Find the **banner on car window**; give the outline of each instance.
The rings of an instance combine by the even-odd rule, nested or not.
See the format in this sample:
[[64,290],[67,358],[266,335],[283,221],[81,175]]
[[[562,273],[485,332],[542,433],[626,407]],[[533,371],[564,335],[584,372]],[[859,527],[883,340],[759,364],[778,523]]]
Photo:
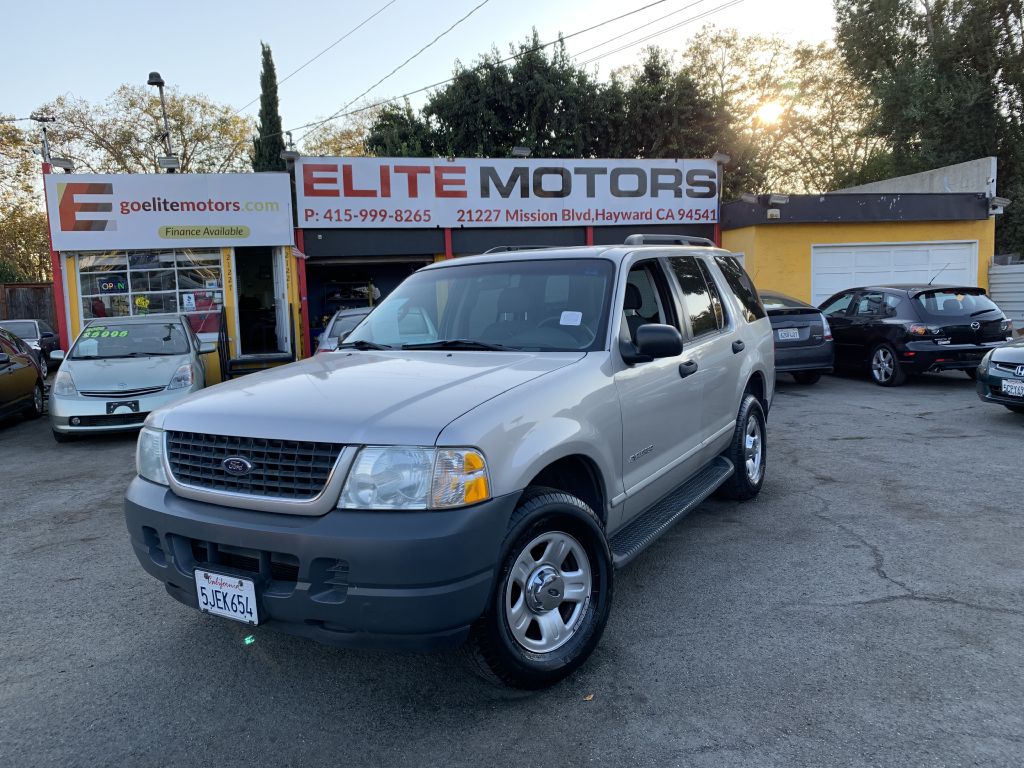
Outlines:
[[622,160],[386,158],[301,158],[296,163],[297,209],[300,228],[380,228],[598,226],[638,224],[716,223],[719,194],[716,163],[710,159]]
[[47,174],[45,183],[53,248],[59,251],[75,251],[247,246],[279,246],[292,244],[293,233],[289,176],[283,173],[247,174],[135,174],[101,175]]

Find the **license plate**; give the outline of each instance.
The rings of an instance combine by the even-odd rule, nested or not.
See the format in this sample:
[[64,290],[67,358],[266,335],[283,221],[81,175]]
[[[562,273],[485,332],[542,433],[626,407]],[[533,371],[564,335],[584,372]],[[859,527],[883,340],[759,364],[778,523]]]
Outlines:
[[1002,380],[1002,392],[1007,395],[1017,397],[1024,397],[1024,380]]
[[220,574],[209,571],[197,569],[194,573],[199,607],[202,611],[232,619],[245,623],[258,624],[258,618],[254,585],[253,581],[229,575]]
[[120,412],[139,413],[139,400],[134,400],[132,401],[128,401],[106,402],[106,413],[110,415]]
[[777,333],[779,341],[800,340],[800,333],[799,329],[778,329]]

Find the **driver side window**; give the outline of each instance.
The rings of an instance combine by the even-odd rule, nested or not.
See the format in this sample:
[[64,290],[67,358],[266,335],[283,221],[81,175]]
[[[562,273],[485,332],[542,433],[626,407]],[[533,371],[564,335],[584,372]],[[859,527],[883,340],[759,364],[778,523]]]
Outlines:
[[640,326],[653,323],[675,325],[675,320],[670,310],[667,287],[664,277],[657,262],[650,260],[633,265],[628,274],[623,309],[622,328],[628,330],[630,339],[635,345],[637,330]]

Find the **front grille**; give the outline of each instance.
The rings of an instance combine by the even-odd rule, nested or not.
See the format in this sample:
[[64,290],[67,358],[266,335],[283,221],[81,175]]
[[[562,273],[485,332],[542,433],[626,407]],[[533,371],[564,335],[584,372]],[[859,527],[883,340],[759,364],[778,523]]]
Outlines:
[[99,415],[88,415],[72,417],[70,426],[112,426],[141,425],[145,420],[149,413],[123,413],[121,414]]
[[89,391],[80,391],[79,394],[89,397],[105,398],[110,399],[127,399],[157,393],[164,390],[166,386],[155,386],[142,388],[112,391],[101,390]]
[[1016,373],[1016,370],[1022,365],[1019,363],[1009,363],[993,362],[994,367],[1000,370],[1012,373]]
[[[311,500],[321,493],[344,446],[339,444],[216,435],[170,431],[167,435],[168,460],[175,479],[182,484],[213,491],[295,500]],[[251,470],[242,477],[225,472],[224,461],[233,457],[242,458],[251,465]]]
[[298,579],[299,563],[296,557],[282,553],[245,549],[191,539],[189,543],[195,567],[216,570],[218,566],[240,571],[256,576],[265,576],[277,581],[295,583]]

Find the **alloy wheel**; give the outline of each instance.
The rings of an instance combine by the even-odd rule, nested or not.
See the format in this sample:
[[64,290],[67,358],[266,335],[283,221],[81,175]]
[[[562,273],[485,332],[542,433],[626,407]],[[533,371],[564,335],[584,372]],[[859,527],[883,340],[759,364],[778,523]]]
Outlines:
[[512,636],[521,647],[534,653],[545,654],[560,648],[572,638],[579,627],[589,604],[593,581],[592,565],[585,549],[575,538],[562,531],[549,531],[534,538],[523,550],[515,561],[506,583],[504,603],[506,623]]
[[42,415],[44,404],[42,386],[36,386],[33,393],[33,404],[34,412],[38,415]]
[[872,374],[876,381],[883,383],[889,382],[894,377],[896,362],[894,356],[888,348],[884,347],[879,347],[875,352],[872,358]]
[[744,441],[744,449],[745,469],[747,478],[751,484],[755,485],[760,482],[763,471],[763,439],[760,423],[753,413],[748,418],[745,430]]

